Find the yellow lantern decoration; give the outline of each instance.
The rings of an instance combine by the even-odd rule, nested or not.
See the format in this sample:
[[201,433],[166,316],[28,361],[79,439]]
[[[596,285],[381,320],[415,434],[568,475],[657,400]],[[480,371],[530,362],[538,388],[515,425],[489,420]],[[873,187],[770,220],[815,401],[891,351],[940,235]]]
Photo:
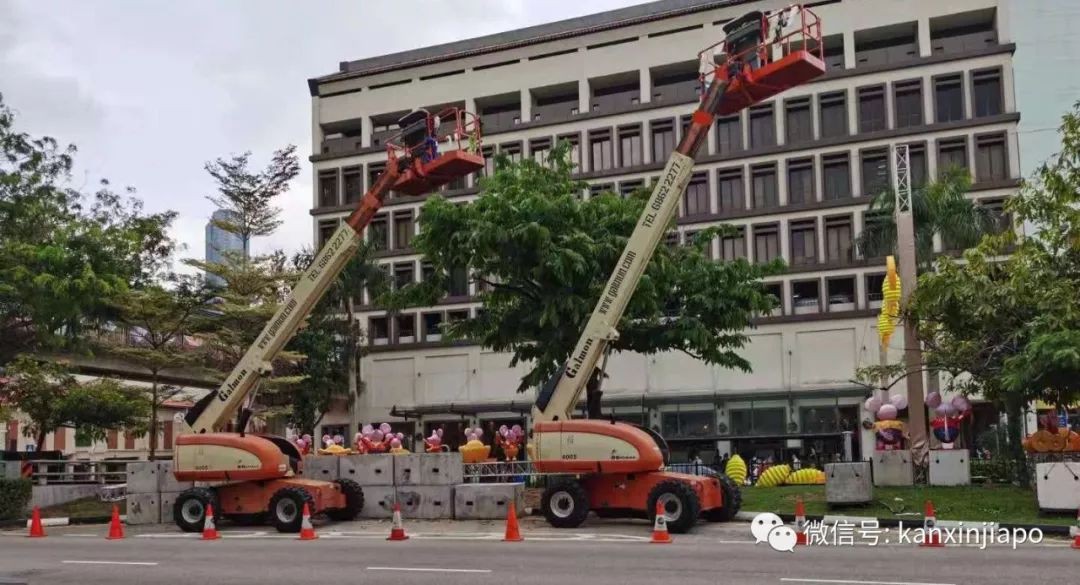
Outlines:
[[901,293],[901,284],[896,269],[894,256],[887,256],[887,273],[882,285],[883,301],[878,320],[878,330],[882,346],[887,347],[891,336],[894,331],[899,316]]

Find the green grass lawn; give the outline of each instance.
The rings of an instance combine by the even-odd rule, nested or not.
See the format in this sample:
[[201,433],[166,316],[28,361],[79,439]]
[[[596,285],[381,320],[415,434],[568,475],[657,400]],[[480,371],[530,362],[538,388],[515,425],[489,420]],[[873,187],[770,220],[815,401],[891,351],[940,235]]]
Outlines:
[[[96,496],[72,501],[67,503],[41,509],[42,517],[47,518],[64,517],[77,518],[109,516],[112,511],[113,503],[103,502]],[[124,513],[123,501],[118,503],[121,513]]]
[[981,485],[961,487],[874,487],[874,502],[866,505],[826,508],[824,486],[787,486],[770,488],[746,487],[742,489],[743,500],[742,509],[748,511],[793,514],[796,496],[802,496],[808,515],[836,514],[908,520],[921,519],[926,499],[933,500],[938,520],[1067,525],[1076,523],[1075,515],[1040,515],[1034,491],[1010,486]]

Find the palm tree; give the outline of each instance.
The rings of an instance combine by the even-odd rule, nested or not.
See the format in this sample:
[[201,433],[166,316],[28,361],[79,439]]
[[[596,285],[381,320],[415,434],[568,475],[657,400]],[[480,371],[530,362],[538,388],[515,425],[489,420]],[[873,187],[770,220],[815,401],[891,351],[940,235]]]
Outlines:
[[[971,186],[971,176],[965,168],[952,167],[943,173],[939,180],[913,188],[911,202],[916,244],[916,263],[920,272],[928,270],[934,261],[934,236],[939,235],[947,250],[961,250],[976,246],[983,236],[997,230],[1000,224],[992,210],[965,197]],[[895,219],[896,196],[892,189],[877,194],[870,203],[863,231],[856,239],[856,243],[864,258],[875,258],[897,253],[897,229]]]

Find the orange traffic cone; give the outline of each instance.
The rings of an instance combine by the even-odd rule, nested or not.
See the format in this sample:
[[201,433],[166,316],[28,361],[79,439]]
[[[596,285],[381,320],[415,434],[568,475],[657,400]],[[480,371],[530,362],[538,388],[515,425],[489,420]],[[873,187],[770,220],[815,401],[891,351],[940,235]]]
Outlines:
[[220,536],[216,528],[214,515],[214,511],[211,504],[207,504],[207,510],[204,522],[204,527],[201,539],[204,540],[216,540],[220,538]]
[[317,534],[315,532],[311,522],[310,511],[307,503],[305,502],[302,511],[302,522],[299,540],[314,540],[318,538]]
[[33,538],[40,538],[46,536],[42,523],[39,507],[35,506],[32,511],[32,515],[29,530],[28,537]]
[[108,536],[107,537],[108,540],[116,540],[124,538],[124,529],[120,519],[118,507],[114,505],[113,507]]
[[941,539],[940,531],[936,527],[936,515],[933,504],[931,500],[927,500],[925,504],[924,524],[923,528],[924,534],[924,542],[919,546],[926,547],[943,547],[944,545]]
[[390,541],[401,541],[406,540],[409,538],[405,532],[403,526],[400,508],[400,503],[395,502],[393,509],[393,520],[391,533],[387,540]]
[[512,500],[509,505],[505,533],[503,541],[516,542],[522,541],[524,540],[519,530],[518,521],[514,502]]
[[1078,509],[1077,520],[1077,525],[1071,529],[1074,539],[1071,548],[1076,549],[1080,549],[1080,509]]
[[666,523],[666,519],[664,507],[662,503],[658,501],[656,507],[656,512],[654,524],[654,529],[652,534],[651,543],[671,543],[673,541],[669,534]]
[[801,497],[797,497],[795,507],[795,521],[796,545],[807,545],[807,526],[804,503]]

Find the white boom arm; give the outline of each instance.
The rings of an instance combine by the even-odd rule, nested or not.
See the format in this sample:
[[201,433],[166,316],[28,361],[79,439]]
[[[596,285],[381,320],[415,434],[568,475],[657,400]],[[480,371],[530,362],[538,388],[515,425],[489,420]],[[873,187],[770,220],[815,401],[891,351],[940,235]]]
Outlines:
[[542,386],[532,411],[533,422],[569,420],[588,381],[610,342],[618,338],[617,325],[653,254],[677,210],[679,201],[691,177],[696,153],[705,139],[727,88],[727,81],[717,78],[711,83],[679,145],[669,159],[618,261],[570,358],[550,380]]

